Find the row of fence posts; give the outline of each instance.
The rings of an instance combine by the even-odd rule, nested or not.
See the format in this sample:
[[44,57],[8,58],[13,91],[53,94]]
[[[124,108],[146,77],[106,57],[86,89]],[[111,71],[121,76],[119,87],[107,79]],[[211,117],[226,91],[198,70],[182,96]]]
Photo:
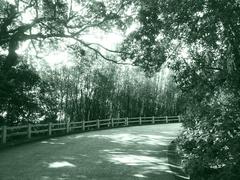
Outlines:
[[[2,139],[1,141],[4,145],[7,141],[7,126],[5,125],[3,126],[2,127]],[[27,135],[28,139],[31,139],[32,135],[32,125],[30,124],[28,124],[27,131]],[[51,136],[52,134],[52,125],[51,121],[48,125],[48,135]],[[70,124],[68,121],[66,124],[66,133],[70,133],[71,129],[70,128]],[[82,121],[82,131],[85,131],[86,127],[86,125],[85,125],[87,121]],[[129,124],[129,119],[127,116],[125,119],[125,126],[128,126]],[[97,129],[100,129],[100,121],[101,120],[97,119]],[[139,117],[139,125],[142,125],[142,117]],[[114,122],[112,118],[111,119],[111,127],[114,127]],[[155,124],[155,118],[153,115],[152,120],[152,124]],[[165,117],[165,122],[168,123],[169,121],[168,116]],[[181,122],[181,118],[182,117],[178,116],[178,122]]]

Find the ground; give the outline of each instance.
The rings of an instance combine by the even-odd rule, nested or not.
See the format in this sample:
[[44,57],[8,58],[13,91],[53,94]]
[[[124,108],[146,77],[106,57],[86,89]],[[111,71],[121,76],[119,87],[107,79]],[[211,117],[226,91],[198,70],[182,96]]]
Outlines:
[[171,141],[176,138],[179,133],[182,129],[180,124],[169,124],[153,125],[132,127],[120,128],[90,132],[66,136],[23,145],[8,149],[0,152],[0,179],[3,180],[88,180],[136,180],[140,179],[153,180],[165,180],[188,179],[173,171],[172,169],[179,169],[181,168],[169,163],[168,158],[168,147]]

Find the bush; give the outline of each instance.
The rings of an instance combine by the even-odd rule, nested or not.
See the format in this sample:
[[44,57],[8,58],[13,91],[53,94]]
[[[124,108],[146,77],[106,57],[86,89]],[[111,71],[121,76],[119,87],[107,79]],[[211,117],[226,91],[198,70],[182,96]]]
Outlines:
[[210,101],[198,104],[198,111],[193,117],[192,113],[186,114],[186,118],[184,124],[186,130],[179,138],[179,145],[184,156],[185,163],[184,165],[186,170],[194,180],[212,180],[216,179],[221,180],[227,180],[240,179],[239,163],[240,161],[240,114],[239,97],[236,97],[232,92],[221,90],[212,97]]

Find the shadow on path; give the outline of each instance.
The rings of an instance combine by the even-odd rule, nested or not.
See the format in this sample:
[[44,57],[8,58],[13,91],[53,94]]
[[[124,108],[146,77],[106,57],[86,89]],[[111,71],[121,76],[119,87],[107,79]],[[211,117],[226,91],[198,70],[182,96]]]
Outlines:
[[181,124],[168,124],[166,125],[160,125],[132,127],[121,129],[114,129],[96,132],[92,132],[47,140],[18,147],[0,152],[1,161],[0,162],[0,179],[5,180],[79,180],[83,179],[98,180],[133,180],[138,179],[161,180],[166,180],[187,179],[179,166],[168,161],[168,148],[171,141],[175,139],[181,129]]

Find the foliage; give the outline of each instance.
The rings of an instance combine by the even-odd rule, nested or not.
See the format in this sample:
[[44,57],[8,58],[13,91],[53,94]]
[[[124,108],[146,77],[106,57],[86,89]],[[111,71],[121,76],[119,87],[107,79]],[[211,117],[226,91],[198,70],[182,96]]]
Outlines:
[[[59,42],[71,42],[80,44],[81,48],[90,50],[108,60],[97,48],[85,42],[81,39],[82,35],[87,33],[90,29],[108,30],[112,27],[120,27],[124,30],[124,25],[121,19],[125,9],[130,2],[121,0],[112,2],[93,0],[95,1],[77,0],[68,1],[58,0],[42,0],[26,1],[22,0],[14,1],[8,1],[4,0],[0,2],[0,65],[1,69],[0,74],[0,95],[1,101],[0,105],[1,123],[23,123],[27,121],[32,121],[41,118],[50,121],[56,120],[57,116],[56,102],[59,96],[54,93],[57,87],[57,83],[51,81],[49,77],[42,81],[37,73],[19,58],[17,51],[21,44],[25,42],[30,43],[30,48],[34,49],[37,53],[41,48],[47,44],[53,48],[57,46]],[[127,19],[131,22],[131,17]],[[27,61],[26,56],[24,61]],[[74,40],[74,42],[69,40]]]
[[172,80],[164,81],[163,76],[163,72],[158,74],[151,78],[146,78],[142,72],[137,68],[126,66],[124,68],[120,65],[111,64],[107,64],[95,59],[96,58],[87,52],[84,57],[80,58],[70,67],[63,67],[47,72],[40,72],[42,79],[53,84],[53,89],[52,93],[46,91],[46,93],[50,93],[52,98],[56,100],[57,109],[58,119],[62,121],[78,121],[96,119],[103,119],[113,117],[151,116],[156,115],[178,114],[181,110],[179,102],[181,98],[180,95],[176,95],[175,85]]
[[[39,104],[40,98],[39,100],[39,95],[41,88],[41,80],[39,76],[36,71],[27,64],[21,61],[18,65],[12,68],[7,71],[3,68],[5,66],[1,65],[0,68],[0,99],[1,103],[0,107],[1,117],[0,115],[1,120],[0,124],[9,124],[9,125],[29,122],[34,121],[37,116],[37,111],[38,113],[40,107]],[[6,59],[5,57],[2,57],[3,64]]]
[[[186,131],[181,140],[184,153],[187,161],[186,166],[193,179],[239,179],[240,175],[238,171],[240,158],[239,155],[240,109],[240,44],[239,39],[240,23],[239,19],[240,9],[239,1],[209,0],[194,1],[184,0],[179,1],[173,0],[157,0],[155,1],[139,1],[134,3],[138,7],[138,21],[140,25],[138,29],[128,37],[123,45],[123,49],[130,46],[130,52],[135,63],[146,69],[146,71],[157,70],[167,60],[170,66],[175,72],[175,80],[182,93],[187,103],[184,126],[186,127]],[[162,47],[162,50],[154,51],[152,47]],[[132,58],[124,56],[122,58]]]
[[[98,49],[90,44],[83,41],[81,37],[92,29],[104,30],[108,30],[115,27],[119,27],[124,30],[124,24],[121,17],[124,16],[125,9],[129,6],[130,2],[125,0],[120,0],[112,2],[94,0],[90,1],[84,0],[74,0],[70,1],[56,0],[58,1],[50,0],[44,0],[26,1],[22,0],[9,2],[4,0],[5,1],[1,1],[0,12],[0,48],[6,50],[8,53],[4,66],[5,70],[17,64],[17,55],[16,51],[21,43],[26,41],[31,42],[33,48],[37,51],[44,43],[48,43],[52,46],[56,45],[59,42],[64,42],[72,40],[73,44],[77,42],[82,46],[93,51],[98,54],[107,59]],[[131,21],[128,16],[128,21]]]

